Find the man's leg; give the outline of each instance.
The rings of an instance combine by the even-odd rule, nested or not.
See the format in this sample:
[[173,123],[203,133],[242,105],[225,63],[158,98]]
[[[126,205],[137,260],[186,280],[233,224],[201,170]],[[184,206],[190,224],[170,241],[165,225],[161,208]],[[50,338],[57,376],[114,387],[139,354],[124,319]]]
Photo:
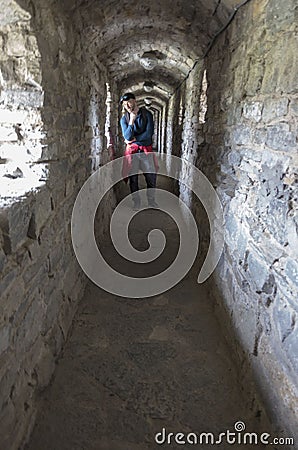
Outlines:
[[152,207],[158,207],[157,203],[155,201],[155,191],[152,189],[155,189],[156,185],[156,180],[157,176],[155,172],[155,168],[153,159],[153,155],[154,154],[151,153],[147,154],[143,154],[142,162],[141,164],[141,168],[144,173],[144,175],[146,180],[147,188],[147,195],[148,205]]
[[147,195],[148,205],[152,207],[158,207],[158,206],[155,200],[155,196],[156,178],[156,173],[144,173],[147,185]]
[[[133,209],[139,209],[140,207],[140,198],[138,190],[139,190],[138,179],[138,173],[129,176],[129,180],[130,188],[132,195],[133,205]],[[139,165],[138,156],[139,155],[133,155],[132,158],[132,166],[131,171],[135,171],[138,170]]]
[[135,208],[139,208],[140,206],[140,199],[138,191],[139,190],[138,183],[138,174],[129,176],[130,189],[132,194],[133,206]]

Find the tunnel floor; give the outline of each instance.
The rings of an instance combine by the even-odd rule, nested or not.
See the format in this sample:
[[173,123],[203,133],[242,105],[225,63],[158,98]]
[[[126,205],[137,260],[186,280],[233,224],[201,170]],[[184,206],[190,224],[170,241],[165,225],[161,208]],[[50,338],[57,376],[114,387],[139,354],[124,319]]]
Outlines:
[[[205,286],[196,283],[197,272],[194,267],[180,283],[165,293],[153,297],[141,299],[128,299],[109,294],[90,282],[77,312],[67,341],[50,385],[42,394],[36,425],[25,450],[140,450],[161,448],[214,448],[216,445],[181,445],[174,442],[162,445],[163,435],[159,435],[159,445],[155,441],[155,435],[165,429],[167,433],[195,433],[212,432],[216,436],[226,430],[234,431],[234,424],[238,421],[244,421],[247,431],[258,431],[258,418],[254,416],[251,400],[242,388],[234,358],[221,332],[221,327],[214,314],[213,305],[206,292]],[[138,249],[144,248],[144,235],[139,231],[156,221],[167,234],[167,258],[171,259],[177,248],[175,224],[163,213],[157,210],[147,210],[137,215],[130,230],[134,237],[134,244]],[[115,256],[111,247],[105,246],[106,257],[110,256],[120,268],[123,262]],[[139,264],[139,276],[148,274],[144,265]],[[223,443],[217,445],[219,449],[230,449],[231,445]],[[245,444],[244,449],[256,448]],[[243,448],[240,444],[233,448]]]

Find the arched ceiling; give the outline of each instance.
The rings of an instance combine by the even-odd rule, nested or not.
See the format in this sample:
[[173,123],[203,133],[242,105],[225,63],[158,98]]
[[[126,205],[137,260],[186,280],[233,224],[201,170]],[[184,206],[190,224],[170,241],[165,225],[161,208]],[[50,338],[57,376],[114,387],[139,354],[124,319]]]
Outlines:
[[[227,21],[232,10],[241,0],[151,0],[147,3],[143,0],[63,0],[63,8],[79,24],[83,41],[87,52],[107,67],[109,73],[116,83],[120,92],[136,89],[142,90],[141,84],[148,79],[155,84],[154,95],[161,97],[169,96],[175,88],[185,77],[197,59],[201,58],[208,45],[216,34]],[[157,66],[152,70],[145,70],[140,63],[140,58],[148,52],[154,53],[157,59]]]
[[121,90],[126,92],[130,90],[139,96],[142,96],[142,98],[146,98],[153,97],[157,99],[160,99],[161,102],[166,102],[168,99],[168,94],[161,90],[159,86],[155,86],[154,88],[155,89],[150,92],[146,92],[143,87],[143,82],[140,82],[136,83],[131,83],[124,89]]
[[[178,79],[172,72],[168,72],[159,66],[154,69],[154,71],[147,71],[139,65],[135,70],[135,72],[130,72],[123,74],[121,79],[118,85],[121,92],[129,90],[133,85],[138,84],[142,85],[146,82],[150,82],[154,84],[156,89],[165,95],[169,96],[177,84]],[[179,80],[184,78],[179,71]]]

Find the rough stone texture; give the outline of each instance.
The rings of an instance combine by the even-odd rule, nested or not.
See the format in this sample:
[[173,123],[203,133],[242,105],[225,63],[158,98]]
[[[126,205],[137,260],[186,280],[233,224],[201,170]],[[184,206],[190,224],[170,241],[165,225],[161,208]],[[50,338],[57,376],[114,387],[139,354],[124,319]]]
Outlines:
[[[297,72],[292,67],[297,58],[294,29],[295,2],[288,0],[282,4],[275,1],[252,2],[240,11],[228,29],[217,41],[207,58],[208,98],[207,122],[205,126],[205,142],[199,149],[199,165],[215,186],[223,204],[226,224],[226,246],[223,257],[210,285],[210,289],[218,300],[219,314],[229,315],[229,323],[238,336],[238,352],[243,361],[243,378],[250,365],[252,367],[274,424],[281,430],[287,429],[294,436],[297,431],[297,413],[296,409],[297,389],[297,306],[298,287],[297,278],[297,169],[297,119],[295,115],[295,106],[291,109],[289,105],[295,105],[297,90]],[[233,334],[227,329],[234,343]]]
[[[254,372],[274,424],[283,435],[294,435],[297,424],[293,413],[296,406],[297,362],[295,351],[297,343],[297,176],[296,126],[297,116],[297,57],[293,19],[296,13],[296,0],[251,1],[238,12],[226,31],[218,37],[206,59],[208,108],[206,123],[200,123],[200,103],[203,61],[199,61],[194,71],[187,73],[226,22],[237,0],[151,1],[145,12],[143,3],[100,1],[100,8],[95,1],[0,0],[1,13],[0,24],[0,102],[1,164],[6,182],[21,190],[6,198],[0,213],[0,267],[1,271],[0,330],[0,410],[1,444],[5,449],[16,450],[32,430],[36,414],[36,396],[48,384],[63,346],[85,285],[85,279],[75,259],[70,240],[70,221],[73,204],[78,191],[90,173],[110,160],[109,145],[112,136],[118,155],[123,150],[123,140],[119,132],[119,94],[132,89],[144,102],[143,82],[148,81],[154,83],[152,108],[160,112],[159,149],[180,156],[198,165],[216,187],[224,208],[226,224],[226,247],[210,288],[218,303],[217,312],[240,359],[241,374],[237,381],[252,401],[255,414],[263,407],[251,378]],[[128,380],[120,389],[120,396],[133,391],[133,398],[140,398],[140,404],[128,404],[130,409],[141,413],[144,403],[152,413],[165,414],[172,413],[172,403],[150,403],[150,396],[157,396],[159,385],[139,385]],[[129,358],[139,369],[148,367],[156,355],[156,346],[147,347],[130,341]],[[116,199],[112,191],[105,199],[98,212],[98,237],[102,240]],[[171,332],[161,323],[152,324],[146,339],[167,342]],[[154,51],[159,65],[150,73],[141,67],[139,58],[145,51]],[[121,368],[112,360],[109,369],[99,366],[99,381],[116,382],[108,376],[113,369],[122,378]],[[173,188],[190,206],[193,201],[192,194],[183,188],[183,179],[193,176],[190,171],[181,174],[181,184]],[[121,425],[121,440],[126,429],[130,429],[129,450],[133,449],[133,433],[129,426],[137,417],[133,412]],[[35,174],[40,188],[29,193],[25,181]],[[208,225],[200,228],[202,248],[208,241]],[[195,204],[193,213],[204,223],[203,210]],[[167,357],[175,356],[165,344],[158,352]],[[84,429],[86,421],[95,427],[90,410],[80,425]],[[206,401],[193,405],[199,418]],[[113,331],[121,328],[125,327],[121,313]],[[187,79],[173,96],[174,90],[187,74]],[[171,385],[165,392],[167,398],[173,398]],[[112,421],[120,421],[118,412],[112,412]],[[81,390],[77,398],[85,405]],[[110,424],[106,429],[107,434],[114,432]],[[106,449],[107,440],[99,443]],[[196,372],[197,359],[191,369]],[[137,424],[147,426],[141,418]],[[183,287],[183,300],[188,289]],[[192,419],[188,417],[186,423],[192,425]]]
[[[208,3],[199,1],[196,5],[175,0],[170,2],[167,0],[162,3],[153,1],[144,14],[144,5],[140,2],[136,2],[133,9],[128,1],[122,2],[121,8],[114,8],[109,1],[102,2],[100,12],[95,13],[91,2],[86,2],[80,12],[84,22],[93,25],[86,30],[86,35],[91,43],[89,51],[93,55],[95,48],[101,59],[107,64],[113,76],[118,80],[123,79],[123,73],[129,76],[129,79],[137,73],[146,73],[139,64],[139,58],[146,52],[155,52],[158,60],[162,62],[158,70],[160,75],[165,81],[165,85],[173,85],[177,80],[181,80],[193,63],[195,57],[202,52],[202,48],[208,43],[208,34],[212,35],[220,26],[222,22],[226,18],[227,10],[223,3],[218,10],[218,14],[212,17],[213,12],[216,6],[216,0]],[[132,25],[136,21],[138,25],[138,38],[133,31]],[[124,33],[126,37],[125,46],[121,45]],[[176,23],[175,33],[172,33],[172,23]],[[191,33],[191,37],[184,34],[186,29]],[[171,15],[167,14],[170,9]]]
[[[70,224],[72,209],[78,191],[92,170],[109,160],[104,133],[105,125],[106,71],[84,60],[84,42],[76,42],[74,30],[56,4],[51,6],[46,2],[29,3],[20,2],[23,9],[13,1],[1,3],[2,11],[7,12],[6,21],[0,24],[1,45],[0,60],[2,74],[0,100],[0,151],[2,171],[0,175],[6,190],[1,192],[0,237],[1,298],[0,303],[0,386],[1,395],[0,418],[1,450],[18,449],[32,428],[36,413],[36,396],[48,383],[55,368],[55,362],[63,346],[80,298],[85,287],[86,280],[75,259],[70,237]],[[105,213],[100,217],[101,231],[105,228],[114,200],[113,193],[105,199]],[[91,81],[92,77],[98,81],[95,89]],[[26,78],[30,70],[33,82]]]

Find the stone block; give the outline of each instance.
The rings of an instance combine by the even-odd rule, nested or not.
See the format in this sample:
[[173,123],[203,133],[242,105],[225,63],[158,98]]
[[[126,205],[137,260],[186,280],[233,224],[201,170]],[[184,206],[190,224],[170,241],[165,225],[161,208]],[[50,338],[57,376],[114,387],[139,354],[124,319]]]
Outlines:
[[256,251],[257,251],[261,254],[263,258],[268,264],[268,265],[272,264],[274,260],[276,260],[280,258],[284,255],[284,250],[283,246],[278,243],[273,237],[273,236],[267,233],[265,235],[263,232],[263,236],[260,240],[260,242],[258,242]]
[[44,389],[49,383],[52,375],[55,369],[55,360],[53,354],[49,348],[50,347],[44,346],[43,346],[41,350],[41,354],[40,355],[39,360],[34,369],[36,374],[37,374],[38,384],[38,388],[40,389]]
[[254,55],[253,55],[250,63],[247,83],[246,83],[245,87],[244,87],[247,94],[248,95],[254,95],[259,91],[262,84],[262,80],[264,75],[264,62],[261,60],[254,58]]
[[11,326],[12,325],[7,325],[1,326],[0,324],[0,355],[5,352],[8,348],[10,344]]
[[41,331],[42,325],[45,315],[45,306],[43,302],[34,294],[31,304],[28,309],[21,323],[17,329],[14,344],[15,344],[18,355],[22,354],[30,349],[31,346],[37,338]]
[[230,214],[226,217],[225,224],[225,230],[227,235],[228,235],[230,243],[232,242],[235,243],[237,239],[240,227],[240,222],[239,224],[238,220],[233,213],[228,213]]
[[236,145],[247,145],[251,143],[251,130],[249,127],[243,126],[237,126],[233,131],[233,135],[232,133],[233,139]]
[[295,374],[297,374],[298,372],[298,356],[297,352],[298,344],[298,333],[297,326],[285,340],[284,343],[285,350],[288,357],[288,359],[290,363],[291,364]]
[[28,68],[27,63],[25,58],[14,58],[14,64],[13,66],[14,70],[13,77],[15,85],[24,84],[26,83],[26,80],[28,76]]
[[296,290],[296,295],[298,299],[298,265],[296,261],[289,259],[286,261],[285,268],[285,274],[287,278],[287,280],[295,286]]
[[48,263],[47,261],[41,262],[42,261],[37,261],[31,265],[25,268],[25,269],[22,274],[22,278],[26,286],[30,286],[34,281],[34,284],[38,286],[42,286],[46,278],[45,278],[48,274],[49,270]]
[[273,306],[273,319],[275,324],[278,331],[278,335],[281,342],[283,342],[286,338],[291,333],[293,326],[293,311],[289,305],[285,298],[278,297]]
[[254,164],[253,165],[251,161],[243,158],[239,167],[239,169],[243,171],[247,174],[249,174],[250,179],[257,180],[259,177],[260,168],[259,165]]
[[[14,62],[12,58],[7,60],[5,57],[4,61],[1,61],[1,72],[2,76],[1,80],[1,84],[5,89],[8,80],[11,80],[13,83],[14,77],[15,79],[14,68]],[[0,53],[0,58],[3,59],[2,53],[1,55]],[[3,90],[1,93],[2,94]]]
[[26,39],[26,46],[29,51],[34,52],[38,49],[37,39],[36,39],[35,35],[28,35]]
[[253,137],[253,142],[258,145],[264,145],[266,140],[267,134],[267,129],[265,128],[255,128],[252,133]]
[[60,266],[63,259],[64,253],[64,248],[63,244],[55,243],[49,255],[50,274],[51,273],[58,273],[59,269]]
[[[278,77],[278,69],[280,65],[280,62],[275,69],[274,59],[282,56],[280,52],[275,47],[269,51],[267,55],[266,61],[263,63],[264,67],[264,74],[261,81],[261,92],[267,94],[271,94],[275,93],[277,89]],[[279,52],[276,56],[277,50]]]
[[22,34],[17,32],[10,32],[7,39],[6,46],[6,51],[8,56],[13,56],[20,57],[25,55],[26,51],[25,44],[25,40]]
[[241,155],[238,153],[240,152],[232,151],[228,154],[228,160],[229,164],[233,165],[234,167],[238,167],[241,161]]
[[13,283],[18,272],[16,268],[14,267],[15,268],[11,268],[9,272],[6,274],[5,275],[3,274],[1,279],[0,292],[0,296],[2,296],[6,291]]
[[53,275],[47,279],[47,283],[44,284],[41,288],[44,297],[44,301],[46,305],[51,301],[52,295],[54,295],[54,292],[61,289],[61,286],[62,282],[58,274],[53,274],[55,275],[50,274]]
[[284,151],[290,151],[296,148],[296,137],[294,133],[289,131],[289,125],[285,123],[282,123],[274,126],[269,126],[267,130],[267,134],[265,144],[269,147],[275,150]]
[[297,70],[294,69],[297,67],[297,37],[293,31],[288,30],[284,34],[282,40],[278,41],[276,47],[280,46],[280,53],[276,53],[275,55],[273,68],[278,75],[277,84],[277,92],[291,94],[291,93],[295,94],[297,91],[298,79],[298,75]]
[[[272,196],[271,198],[268,198],[268,204],[266,214],[268,215],[261,219],[266,227],[267,233],[271,234],[272,237],[283,247],[287,242],[284,230],[280,225],[282,223],[286,223],[287,219],[287,211],[288,205],[282,200],[284,199],[279,200]],[[277,252],[280,253],[280,246],[277,246]],[[272,250],[274,253],[275,249],[273,246]],[[262,240],[261,243],[262,246]],[[274,241],[271,242],[274,243]]]
[[4,320],[10,321],[9,320],[17,310],[22,302],[24,298],[24,293],[25,289],[22,281],[19,277],[15,277],[12,283],[10,283],[4,294],[1,294],[0,303],[0,312]]
[[70,196],[73,192],[76,184],[75,177],[76,176],[70,176],[68,180],[65,181],[65,197],[66,197]]
[[45,337],[45,342],[48,346],[54,357],[57,357],[61,351],[65,341],[65,337],[64,336],[60,325],[56,322],[55,322]]
[[49,331],[57,319],[58,319],[60,311],[63,306],[63,296],[60,288],[56,288],[51,292],[50,297],[45,300],[46,304],[46,311],[45,318],[41,326],[41,331],[43,335],[46,335]]
[[294,99],[291,99],[290,105],[290,109],[291,113],[293,113],[296,117],[298,114],[298,99],[292,98]]
[[276,290],[276,284],[274,275],[271,273],[270,273],[262,288],[262,292],[269,295],[274,295]]
[[38,299],[38,288],[35,288],[35,286],[31,286],[23,296],[22,301],[17,303],[17,306],[12,314],[9,318],[9,320],[12,324],[15,330],[19,327],[22,322],[24,317],[28,310],[33,300],[33,296],[36,296]]
[[288,108],[289,100],[288,98],[284,98],[276,99],[269,98],[264,101],[264,106],[262,115],[262,119],[264,122],[268,122],[274,119],[281,117],[286,116],[288,112]]
[[0,96],[0,100],[4,105],[17,108],[21,106],[25,107],[29,109],[38,108],[42,107],[43,103],[43,92],[34,90],[21,90],[7,89],[1,92]]
[[251,252],[250,253],[247,260],[248,266],[248,271],[250,275],[250,279],[248,281],[254,286],[256,290],[261,291],[269,275],[269,269],[264,262],[259,259]]
[[259,318],[260,325],[260,331],[266,335],[271,335],[272,329],[272,322],[270,314],[266,311],[268,310],[263,309],[260,314],[260,320]]
[[239,261],[242,260],[243,262],[245,254],[245,253],[248,247],[248,239],[245,232],[244,231],[240,231],[240,233],[239,233],[236,246],[235,251],[238,256]]
[[29,381],[31,385],[30,394],[30,398],[34,393],[32,390],[32,386],[36,386],[37,382],[36,378],[33,372],[33,369],[38,362],[40,358],[41,353],[44,346],[44,340],[42,336],[38,335],[37,339],[35,339],[34,343],[31,345],[29,350],[21,355],[19,360],[23,369],[25,373],[25,377],[23,377],[23,380]]
[[262,102],[254,101],[256,102],[245,103],[243,107],[243,110],[242,115],[247,119],[253,120],[258,123],[261,119],[262,115],[263,104]]
[[51,196],[51,192],[46,188],[42,188],[36,195],[35,201],[34,212],[36,231],[38,237],[42,228],[49,220],[49,218],[52,213]]
[[296,222],[294,217],[289,217],[288,215],[288,219],[285,225],[285,231],[284,229],[286,239],[289,245],[287,249],[287,253],[288,253],[290,257],[297,259],[298,259],[297,255],[298,249],[297,225],[297,222]]
[[10,243],[11,251],[14,252],[27,238],[28,228],[32,213],[32,198],[28,198],[18,199],[12,206],[0,209],[0,227],[8,245],[8,240]]

